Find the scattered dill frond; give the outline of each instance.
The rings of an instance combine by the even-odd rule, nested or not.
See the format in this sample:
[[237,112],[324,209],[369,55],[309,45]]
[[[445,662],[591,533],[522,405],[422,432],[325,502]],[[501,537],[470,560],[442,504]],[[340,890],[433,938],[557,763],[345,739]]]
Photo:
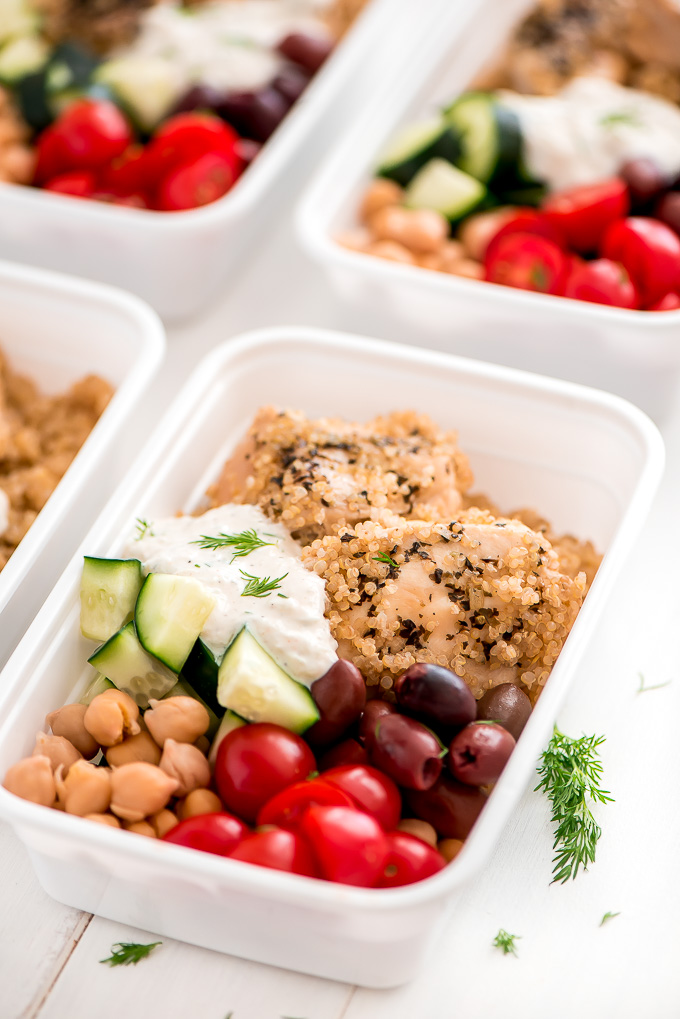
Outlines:
[[393,569],[399,569],[399,565],[395,561],[389,554],[381,551],[378,555],[372,557],[372,561],[380,562],[387,565]]
[[248,574],[244,570],[239,570],[240,574],[247,582],[245,587],[241,594],[242,597],[265,597],[269,594],[275,591],[281,586],[281,582],[289,575],[287,573],[277,578],[264,577],[262,578]]
[[636,112],[632,110],[623,110],[621,111],[614,111],[603,116],[600,120],[600,125],[606,128],[610,128],[620,124],[636,127],[640,127],[640,121]]
[[138,541],[145,537],[147,534],[152,538],[155,533],[151,530],[152,524],[146,520],[141,518],[136,518],[136,530],[137,532],[134,540]]
[[203,535],[191,543],[199,545],[203,549],[216,550],[225,547],[234,549],[231,562],[240,557],[244,557],[262,547],[275,545],[277,541],[267,542],[258,535],[255,529],[251,528],[235,534],[226,534],[222,531],[216,536]]
[[163,943],[160,941],[149,944],[125,943],[122,942],[114,943],[111,947],[111,956],[100,961],[100,963],[107,963],[112,967],[122,965],[135,965],[142,959],[148,957],[155,947]]
[[500,928],[492,943],[492,946],[500,949],[505,954],[512,954],[517,956],[515,941],[521,939],[521,936],[511,934]]
[[598,927],[602,927],[605,923],[614,918],[620,915],[620,912],[606,912],[603,916]]
[[672,680],[657,684],[646,686],[645,683],[645,678],[643,673],[639,672],[638,674],[640,681],[639,687],[636,692],[641,693],[659,689],[666,687],[672,683]]

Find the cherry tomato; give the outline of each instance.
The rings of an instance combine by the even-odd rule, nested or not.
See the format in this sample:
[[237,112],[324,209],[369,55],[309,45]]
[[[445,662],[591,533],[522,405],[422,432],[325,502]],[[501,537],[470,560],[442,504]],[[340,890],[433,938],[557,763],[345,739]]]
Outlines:
[[383,869],[389,850],[386,834],[374,818],[360,811],[334,806],[309,807],[301,819],[298,829],[311,846],[322,876],[332,881],[369,888],[375,883]]
[[296,832],[280,829],[274,829],[249,835],[241,841],[230,855],[234,859],[268,868],[312,877],[317,876],[318,872],[309,846],[303,838]]
[[568,245],[578,252],[585,253],[597,250],[605,232],[611,224],[624,218],[629,213],[630,201],[628,188],[625,182],[617,177],[597,184],[575,187],[549,196],[543,203],[543,214],[564,236]]
[[62,138],[53,125],[41,133],[36,142],[37,158],[33,181],[36,185],[40,185],[70,169],[70,165],[67,153],[63,144]]
[[324,772],[329,769],[338,767],[342,765],[355,764],[367,765],[369,760],[367,751],[355,739],[349,738],[325,751],[318,761],[319,771]]
[[321,779],[316,779],[311,781],[304,781],[285,788],[262,806],[257,816],[257,826],[274,825],[284,828],[295,826],[306,809],[311,806],[343,806],[355,809],[353,800],[339,788],[333,786]]
[[86,170],[72,170],[58,175],[47,181],[44,185],[45,190],[82,198],[92,198],[95,192],[96,184],[94,174]]
[[[551,241],[561,249],[566,245],[561,231],[541,212],[531,207],[518,207],[510,210],[497,210],[505,213],[499,228],[487,242],[481,260],[485,261],[493,256],[495,247],[500,240],[508,236],[519,233],[536,235]],[[479,214],[492,216],[498,213]]]
[[566,256],[554,242],[540,236],[520,232],[507,235],[490,245],[485,262],[487,281],[521,289],[552,294],[559,294],[563,286],[567,263]]
[[80,99],[69,105],[50,129],[59,139],[63,155],[70,168],[97,168],[106,165],[126,150],[132,141],[132,133],[124,116],[115,104],[106,100]]
[[221,153],[232,168],[232,180],[236,179],[241,168],[241,159],[237,151],[239,137],[232,127],[213,114],[205,113],[188,112],[178,114],[166,120],[156,133],[147,150],[147,157],[150,171],[158,181],[174,169],[192,163],[207,153]]
[[220,153],[213,152],[200,156],[194,161],[171,170],[161,182],[158,189],[157,208],[163,211],[178,211],[191,209],[209,204],[225,195],[236,180],[236,174],[231,160]]
[[237,818],[226,812],[218,812],[192,817],[182,821],[163,836],[164,841],[202,851],[224,856],[230,855],[243,838],[248,835],[248,828]]
[[630,217],[612,225],[605,235],[602,246],[603,257],[620,262],[627,270],[638,289],[643,306],[649,306],[680,286],[680,239],[668,226],[654,219],[643,217]]
[[598,259],[593,261],[583,263],[571,272],[564,287],[563,296],[583,301],[630,309],[639,308],[639,297],[627,271],[621,264],[607,259]]
[[145,193],[149,186],[149,163],[146,150],[140,145],[132,145],[100,171],[98,184],[101,192],[121,197],[126,197]]
[[214,777],[219,795],[228,808],[247,821],[254,822],[261,807],[281,790],[307,777],[316,767],[313,753],[300,737],[280,726],[269,723],[255,723],[243,726],[227,734],[220,744],[215,763]]
[[345,765],[333,768],[323,773],[323,781],[347,794],[359,810],[371,816],[387,831],[394,829],[398,823],[401,815],[401,796],[395,783],[389,777],[373,767],[366,765]]
[[648,311],[673,311],[680,308],[680,295],[674,292],[669,292],[657,302],[647,308]]
[[403,832],[392,832],[387,834],[389,852],[382,871],[375,886],[382,888],[403,886],[429,877],[443,869],[447,863],[438,851],[418,838]]

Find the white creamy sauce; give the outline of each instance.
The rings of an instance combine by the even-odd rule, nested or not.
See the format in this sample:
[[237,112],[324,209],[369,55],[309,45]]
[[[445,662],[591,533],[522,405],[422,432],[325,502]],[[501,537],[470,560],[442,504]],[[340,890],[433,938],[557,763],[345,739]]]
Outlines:
[[[217,600],[201,635],[218,660],[244,625],[279,665],[296,680],[308,686],[326,672],[336,659],[336,645],[324,614],[326,600],[325,585],[322,579],[305,568],[301,561],[300,548],[283,525],[271,522],[257,507],[246,505],[225,505],[197,517],[185,516],[153,521],[143,538],[127,542],[125,554],[142,562],[144,572],[174,574],[200,580]],[[273,543],[256,549],[245,556],[234,558],[234,547],[206,549],[195,543],[203,537],[237,534],[253,528],[262,540]],[[277,589],[263,597],[242,596],[247,582],[240,571],[259,578],[284,578]]]
[[581,77],[574,79],[556,96],[526,96],[503,90],[498,93],[499,102],[518,116],[523,134],[527,169],[553,191],[594,183],[616,175],[624,161],[639,157],[653,158],[668,175],[680,173],[680,109],[667,100],[596,77]]
[[4,534],[9,524],[9,514],[10,504],[9,499],[5,492],[0,488],[0,537]]

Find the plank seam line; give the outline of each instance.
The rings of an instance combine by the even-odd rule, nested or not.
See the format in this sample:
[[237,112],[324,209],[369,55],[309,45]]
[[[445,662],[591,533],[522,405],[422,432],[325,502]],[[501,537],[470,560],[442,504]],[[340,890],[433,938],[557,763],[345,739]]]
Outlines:
[[24,1019],[37,1019],[45,1006],[50,995],[63,972],[70,959],[93,919],[95,915],[83,913],[83,917],[87,918],[79,931],[77,926],[73,933],[70,949],[64,953],[61,963],[58,967],[51,982],[36,1005],[31,1011],[27,1010],[24,1014]]
[[347,1014],[349,1008],[358,989],[358,986],[353,986],[341,1012],[336,1019],[344,1019]]

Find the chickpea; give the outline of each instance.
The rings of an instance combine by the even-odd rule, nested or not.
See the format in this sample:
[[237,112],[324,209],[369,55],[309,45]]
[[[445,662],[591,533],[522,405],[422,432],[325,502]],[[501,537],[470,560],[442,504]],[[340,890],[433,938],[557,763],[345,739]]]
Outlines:
[[437,847],[437,833],[435,829],[431,824],[416,818],[406,818],[401,820],[397,827],[398,830],[414,836],[425,842],[433,847]]
[[109,747],[122,742],[125,735],[136,735],[140,730],[137,720],[139,713],[139,708],[133,699],[125,692],[115,689],[108,689],[95,697],[87,708],[84,717],[85,729],[104,747]]
[[128,831],[152,838],[157,838],[156,832],[153,826],[149,822],[142,820],[143,821],[131,822],[123,821],[123,828]]
[[470,259],[461,259],[451,271],[452,274],[467,278],[481,280],[485,279],[485,270],[483,265]]
[[448,272],[455,272],[455,267],[465,256],[463,246],[459,241],[453,240],[447,240],[438,253],[440,262],[439,267],[441,271]]
[[150,816],[149,820],[153,827],[158,838],[161,838],[179,823],[176,815],[168,809],[164,809]]
[[40,731],[36,737],[36,743],[32,755],[43,755],[49,757],[54,771],[62,764],[65,775],[67,774],[72,764],[83,758],[78,751],[68,740],[61,736],[48,735]]
[[180,820],[185,820],[190,817],[211,813],[222,812],[223,808],[221,801],[215,793],[206,788],[197,788],[191,792],[177,804],[177,815]]
[[402,245],[393,241],[383,240],[372,243],[368,248],[367,253],[383,259],[408,264],[414,264],[415,260],[410,251]]
[[467,218],[462,224],[458,231],[458,236],[467,257],[476,261],[483,261],[490,241],[499,231],[517,212],[516,207],[504,207],[494,210],[475,214]]
[[352,230],[348,230],[336,235],[335,240],[341,246],[350,250],[358,251],[362,252],[367,250],[371,242],[371,234],[364,227]]
[[172,778],[178,780],[175,795],[182,797],[196,789],[209,786],[211,776],[210,766],[205,756],[194,746],[188,743],[180,743],[169,737],[164,744],[160,767],[164,771]]
[[416,259],[416,264],[420,267],[435,271],[440,271],[442,262],[441,256],[440,252],[431,252],[418,256]]
[[61,767],[56,772],[57,789],[60,801],[67,813],[83,816],[93,813],[106,813],[109,807],[111,796],[111,772],[108,768],[98,767],[81,759],[70,767],[68,774],[64,777]]
[[210,720],[206,708],[198,701],[191,697],[177,696],[161,700],[150,700],[150,706],[145,713],[144,719],[149,731],[158,745],[163,746],[167,738],[171,738],[178,742],[192,744],[209,728]]
[[462,840],[451,838],[447,838],[440,840],[437,844],[437,848],[440,853],[448,863],[454,860],[463,847],[464,843]]
[[9,791],[26,800],[46,806],[51,806],[56,798],[56,783],[50,758],[43,755],[39,755],[26,758],[9,768],[3,781],[3,786]]
[[45,721],[55,736],[65,737],[79,752],[86,759],[90,760],[99,752],[100,745],[87,730],[84,723],[84,717],[88,706],[78,703],[72,703],[48,714]]
[[401,204],[403,197],[403,192],[400,186],[395,182],[385,178],[376,178],[371,182],[362,199],[359,209],[359,216],[363,222],[368,222],[374,214],[384,208]]
[[415,253],[436,252],[449,236],[449,223],[440,213],[430,209],[409,209],[398,207],[390,207],[381,210],[372,217],[371,225],[377,239],[395,241]]
[[114,770],[111,779],[112,794],[111,801],[111,810],[120,818],[127,821],[141,821],[146,817],[163,809],[177,788],[178,782],[159,767],[146,762],[141,761],[125,764]]
[[211,743],[207,736],[203,735],[197,740],[193,744],[203,755],[207,757],[211,747]]
[[109,765],[117,767],[136,761],[144,761],[155,765],[159,764],[161,757],[161,750],[148,732],[142,731],[135,735],[129,736],[120,743],[106,749],[106,758]]
[[19,143],[6,146],[2,155],[3,168],[13,182],[26,184],[30,183],[35,172],[36,160],[36,153],[25,145]]
[[92,813],[84,815],[86,819],[93,821],[100,824],[120,829],[121,825],[118,819],[112,813]]

